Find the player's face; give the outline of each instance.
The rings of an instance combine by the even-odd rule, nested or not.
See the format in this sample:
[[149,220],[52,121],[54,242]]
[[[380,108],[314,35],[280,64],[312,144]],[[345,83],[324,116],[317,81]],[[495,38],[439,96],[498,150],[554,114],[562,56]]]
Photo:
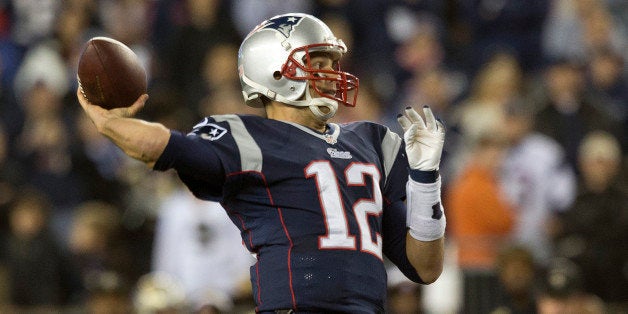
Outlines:
[[338,64],[339,64],[338,60],[334,60],[330,54],[322,52],[314,52],[310,54],[309,63],[310,69],[317,70],[321,70],[321,72],[314,72],[313,76],[320,79],[310,80],[309,88],[311,97],[322,97],[321,94],[327,94],[333,96],[338,92],[338,84],[336,80],[340,77],[336,74],[328,72],[331,71],[337,71],[339,67]]

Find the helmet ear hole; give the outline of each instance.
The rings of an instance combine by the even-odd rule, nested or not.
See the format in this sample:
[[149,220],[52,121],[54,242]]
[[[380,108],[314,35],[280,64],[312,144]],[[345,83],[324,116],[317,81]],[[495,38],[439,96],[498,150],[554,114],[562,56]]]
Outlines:
[[282,75],[280,71],[277,71],[273,72],[273,78],[276,80],[280,80],[282,76]]

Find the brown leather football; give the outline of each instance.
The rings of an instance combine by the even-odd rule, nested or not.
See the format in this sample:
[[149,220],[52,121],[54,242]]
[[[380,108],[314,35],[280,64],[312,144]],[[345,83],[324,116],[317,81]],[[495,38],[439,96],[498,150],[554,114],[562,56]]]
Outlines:
[[80,89],[85,97],[92,103],[107,109],[131,106],[142,94],[147,92],[147,76],[145,70],[136,54],[126,45],[114,39],[106,37],[94,37],[85,44],[79,59],[77,76]]

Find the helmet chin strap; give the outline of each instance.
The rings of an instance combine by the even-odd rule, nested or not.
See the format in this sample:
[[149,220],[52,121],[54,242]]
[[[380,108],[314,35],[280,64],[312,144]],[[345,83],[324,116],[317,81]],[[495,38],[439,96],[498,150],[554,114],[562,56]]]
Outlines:
[[[310,99],[309,103],[309,107],[312,113],[319,119],[324,122],[325,122],[335,116],[338,108],[338,104],[337,101],[332,100],[328,98],[322,97],[320,98],[316,98]],[[321,109],[322,106],[328,108],[328,112],[324,113]]]
[[[308,89],[304,93],[306,97],[304,100],[296,100],[296,101],[287,99],[280,95],[276,95],[274,99],[281,102],[294,106],[301,107],[309,107],[314,116],[321,121],[325,122],[335,116],[338,108],[338,102],[329,98],[323,97],[312,98]],[[324,113],[321,109],[322,106],[328,109],[328,113]]]
[[[315,117],[319,119],[320,121],[325,122],[335,116],[338,108],[338,102],[334,100],[327,98],[323,97],[319,97],[315,98],[311,97],[310,90],[306,88],[305,93],[305,98],[304,105],[308,106]],[[322,106],[328,109],[328,113],[324,113],[321,109]]]

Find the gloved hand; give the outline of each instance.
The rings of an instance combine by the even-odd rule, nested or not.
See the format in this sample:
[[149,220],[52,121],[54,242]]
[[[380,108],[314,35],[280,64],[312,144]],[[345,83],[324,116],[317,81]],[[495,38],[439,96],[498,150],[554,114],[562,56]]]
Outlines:
[[415,170],[428,171],[438,170],[443,148],[445,135],[445,129],[442,123],[435,118],[431,110],[428,106],[424,106],[423,110],[425,117],[425,123],[421,116],[411,107],[407,107],[403,114],[398,115],[398,121],[404,132],[404,137],[406,148],[406,152],[410,168]]

